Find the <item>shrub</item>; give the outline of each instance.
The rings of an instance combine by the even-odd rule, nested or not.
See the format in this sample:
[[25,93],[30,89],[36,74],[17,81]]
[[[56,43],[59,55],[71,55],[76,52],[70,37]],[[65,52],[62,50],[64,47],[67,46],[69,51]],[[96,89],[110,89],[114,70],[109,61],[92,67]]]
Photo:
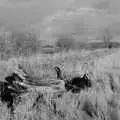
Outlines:
[[24,56],[29,55],[34,55],[32,54],[38,52],[41,42],[41,41],[37,39],[36,35],[34,33],[18,32],[10,32],[12,33],[8,36],[2,36],[1,34],[0,39],[0,53],[1,59],[7,59],[11,57],[16,56],[22,55],[22,56],[26,55]]
[[59,37],[56,43],[56,46],[60,48],[60,50],[64,50],[68,51],[70,49],[75,48],[75,41],[73,37],[69,37],[63,36],[64,37]]
[[35,35],[32,33],[25,33],[27,34],[23,33],[21,33],[17,32],[19,33],[14,33],[12,34],[10,39],[12,39],[10,41],[13,48],[13,51],[17,53],[14,54],[25,55],[27,55],[31,53],[35,53],[37,50],[38,43],[36,35]]

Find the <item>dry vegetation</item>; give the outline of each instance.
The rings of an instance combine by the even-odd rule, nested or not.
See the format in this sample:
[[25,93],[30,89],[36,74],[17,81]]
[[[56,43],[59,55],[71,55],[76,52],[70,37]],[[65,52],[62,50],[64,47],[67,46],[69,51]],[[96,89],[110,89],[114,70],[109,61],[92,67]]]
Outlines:
[[[60,66],[63,71],[64,76],[68,78],[81,74],[84,72],[88,72],[92,80],[93,87],[86,90],[82,91],[78,94],[74,94],[70,92],[64,93],[62,97],[58,97],[51,94],[42,94],[38,91],[34,91],[24,95],[20,103],[16,107],[14,117],[11,119],[20,120],[119,120],[120,118],[119,114],[120,110],[120,95],[119,97],[120,91],[120,85],[119,81],[120,76],[119,71],[120,71],[119,66],[119,52],[116,53],[117,50],[97,50],[92,52],[83,50],[82,52],[76,51],[72,51],[57,53],[50,55],[41,54],[32,56],[27,58],[25,57],[13,58],[7,61],[2,61],[1,59],[0,66],[0,77],[3,81],[4,76],[13,70],[16,63],[20,63],[25,69],[36,81],[40,80],[44,80],[48,81],[52,79],[56,79],[56,74],[52,68],[56,65]],[[0,103],[0,120],[10,120],[10,115],[5,104]],[[88,63],[87,69],[84,69],[84,63]],[[36,100],[37,96],[39,99]]]
[[[49,82],[53,80],[57,80],[56,73],[53,68],[57,65],[62,71],[63,77],[68,80],[71,80],[71,77],[75,77],[87,72],[92,82],[92,87],[81,91],[82,92],[74,94],[71,92],[64,92],[62,96],[58,96],[54,94],[50,93],[42,93],[36,90],[29,92],[21,96],[21,99],[16,100],[14,115],[11,115],[8,109],[6,104],[3,104],[0,99],[0,120],[120,120],[120,54],[120,49],[119,51],[120,43],[118,37],[120,32],[119,27],[120,26],[119,19],[119,5],[116,5],[120,2],[115,2],[115,3],[111,0],[109,6],[107,0],[100,2],[96,1],[90,8],[89,3],[86,7],[81,4],[79,9],[79,4],[76,0],[75,4],[68,6],[73,9],[68,9],[62,8],[62,12],[56,14],[45,19],[45,22],[39,24],[38,26],[36,23],[37,28],[42,26],[37,30],[41,32],[39,38],[34,33],[19,31],[6,31],[5,29],[3,33],[0,28],[0,80],[3,81],[6,76],[13,72],[16,65],[19,64],[23,67],[34,81],[45,81]],[[51,39],[53,44],[48,45],[49,40],[38,40],[44,37]],[[44,10],[50,9],[46,4],[47,9],[39,7],[43,9],[40,13],[48,13],[49,10],[44,12]],[[37,11],[34,16],[36,17],[37,14],[42,17],[39,13],[38,9],[36,9]],[[52,5],[53,12],[55,11],[53,5],[47,1],[46,3]],[[8,18],[13,16],[5,14]],[[18,22],[23,22],[24,20],[19,19]],[[13,19],[7,19],[7,23],[8,22]],[[29,15],[32,16],[29,13],[27,16],[29,20]],[[26,14],[28,9],[25,8]],[[60,3],[58,3],[54,1],[56,5]],[[36,27],[30,25],[34,29]],[[52,35],[55,40],[52,40]],[[16,9],[18,7],[14,7],[15,11]],[[42,44],[43,41],[47,43]],[[43,6],[43,0],[41,5]],[[12,23],[14,23],[14,17]],[[40,21],[44,18],[40,18]],[[25,11],[23,9],[21,12]],[[22,15],[21,18],[22,17],[26,15]],[[43,31],[43,37],[42,36]]]

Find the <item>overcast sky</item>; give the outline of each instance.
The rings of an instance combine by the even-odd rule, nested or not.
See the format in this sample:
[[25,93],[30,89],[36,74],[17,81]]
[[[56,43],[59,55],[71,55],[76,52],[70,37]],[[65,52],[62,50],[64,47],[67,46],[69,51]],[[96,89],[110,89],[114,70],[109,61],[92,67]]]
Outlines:
[[8,25],[18,26],[20,25],[24,25],[22,26],[26,25],[33,24],[37,22],[41,22],[42,18],[60,9],[63,9],[70,5],[72,2],[72,0],[0,0],[0,22],[4,23]]
[[[30,26],[35,27],[38,29],[40,29],[41,25],[41,23],[45,25],[46,25],[46,32],[50,31],[50,35],[51,34],[51,28],[54,28],[54,29],[52,32],[52,33],[57,30],[56,29],[54,26],[56,26],[58,23],[59,25],[58,21],[61,22],[61,26],[65,26],[63,25],[65,24],[71,28],[70,31],[72,30],[73,27],[66,23],[64,21],[68,20],[70,24],[72,23],[76,24],[75,22],[80,19],[81,19],[81,14],[85,15],[84,16],[84,20],[89,19],[88,17],[90,14],[90,17],[91,21],[98,21],[94,26],[100,22],[100,20],[103,22],[102,16],[107,24],[107,19],[109,22],[109,18],[113,18],[111,16],[119,21],[120,17],[119,18],[120,10],[120,0],[0,0],[0,25],[3,25],[15,28],[25,27],[25,26],[29,27]],[[80,10],[76,12],[73,13],[76,14],[77,12],[78,16],[72,14],[72,15],[69,17],[65,16],[64,13],[64,12],[68,11],[69,15],[71,9]],[[98,11],[102,11],[103,12],[103,16],[97,15]],[[94,16],[95,17],[91,17],[91,10],[93,10]],[[53,23],[50,25],[49,23],[51,20],[52,22]],[[62,29],[63,29],[58,26],[57,28]],[[71,20],[71,16],[72,16],[73,21]],[[58,22],[55,22],[55,18],[56,20]],[[91,27],[93,23],[91,22]],[[79,28],[74,28],[77,29]],[[86,14],[87,12],[87,16]],[[52,25],[53,25],[52,27],[51,26]]]
[[[93,6],[101,9],[102,8],[107,9],[112,13],[119,13],[120,11],[120,1],[118,0],[0,0],[0,21],[3,23],[15,25],[30,24],[41,21],[45,16],[58,11],[58,10],[63,9],[74,7],[80,7]],[[104,1],[99,3],[98,1]]]

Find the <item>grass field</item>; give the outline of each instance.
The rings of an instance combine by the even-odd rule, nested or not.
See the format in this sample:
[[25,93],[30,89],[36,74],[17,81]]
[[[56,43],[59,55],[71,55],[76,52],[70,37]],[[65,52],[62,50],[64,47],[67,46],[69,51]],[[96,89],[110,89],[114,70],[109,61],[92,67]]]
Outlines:
[[[52,94],[45,94],[41,95],[41,92],[35,91],[28,93],[23,96],[21,101],[16,107],[14,117],[12,120],[119,120],[120,118],[120,64],[119,60],[120,56],[120,49],[109,50],[105,49],[100,49],[102,50],[88,51],[84,50],[80,51],[70,51],[66,52],[56,53],[52,55],[47,54],[47,55],[43,54],[35,55],[28,58],[22,57],[17,58],[13,58],[7,61],[0,61],[0,79],[3,80],[5,76],[14,70],[14,66],[19,62],[29,74],[37,81],[43,80],[48,82],[52,79],[56,80],[56,74],[53,68],[56,64],[61,68],[63,72],[63,76],[67,77],[69,79],[74,76],[82,74],[86,72],[90,75],[92,82],[92,87],[87,90],[82,91],[78,94],[74,94],[70,92],[64,93],[62,97],[57,97]],[[0,120],[10,120],[10,115],[6,105],[0,102]],[[39,99],[37,101],[36,99],[39,95]],[[83,63],[87,63],[87,67],[85,64]]]

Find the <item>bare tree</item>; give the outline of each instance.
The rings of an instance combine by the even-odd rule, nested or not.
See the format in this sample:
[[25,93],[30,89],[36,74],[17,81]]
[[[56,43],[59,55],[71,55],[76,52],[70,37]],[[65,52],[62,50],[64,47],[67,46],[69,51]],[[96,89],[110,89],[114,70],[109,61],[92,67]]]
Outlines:
[[112,46],[111,40],[113,39],[113,35],[110,29],[111,28],[105,28],[102,33],[102,37],[104,38],[102,38],[105,45],[105,48],[111,48]]
[[65,50],[68,51],[70,49],[74,48],[75,44],[74,38],[73,37],[63,36],[61,37],[59,37],[56,43],[56,46],[60,48],[61,50]]

